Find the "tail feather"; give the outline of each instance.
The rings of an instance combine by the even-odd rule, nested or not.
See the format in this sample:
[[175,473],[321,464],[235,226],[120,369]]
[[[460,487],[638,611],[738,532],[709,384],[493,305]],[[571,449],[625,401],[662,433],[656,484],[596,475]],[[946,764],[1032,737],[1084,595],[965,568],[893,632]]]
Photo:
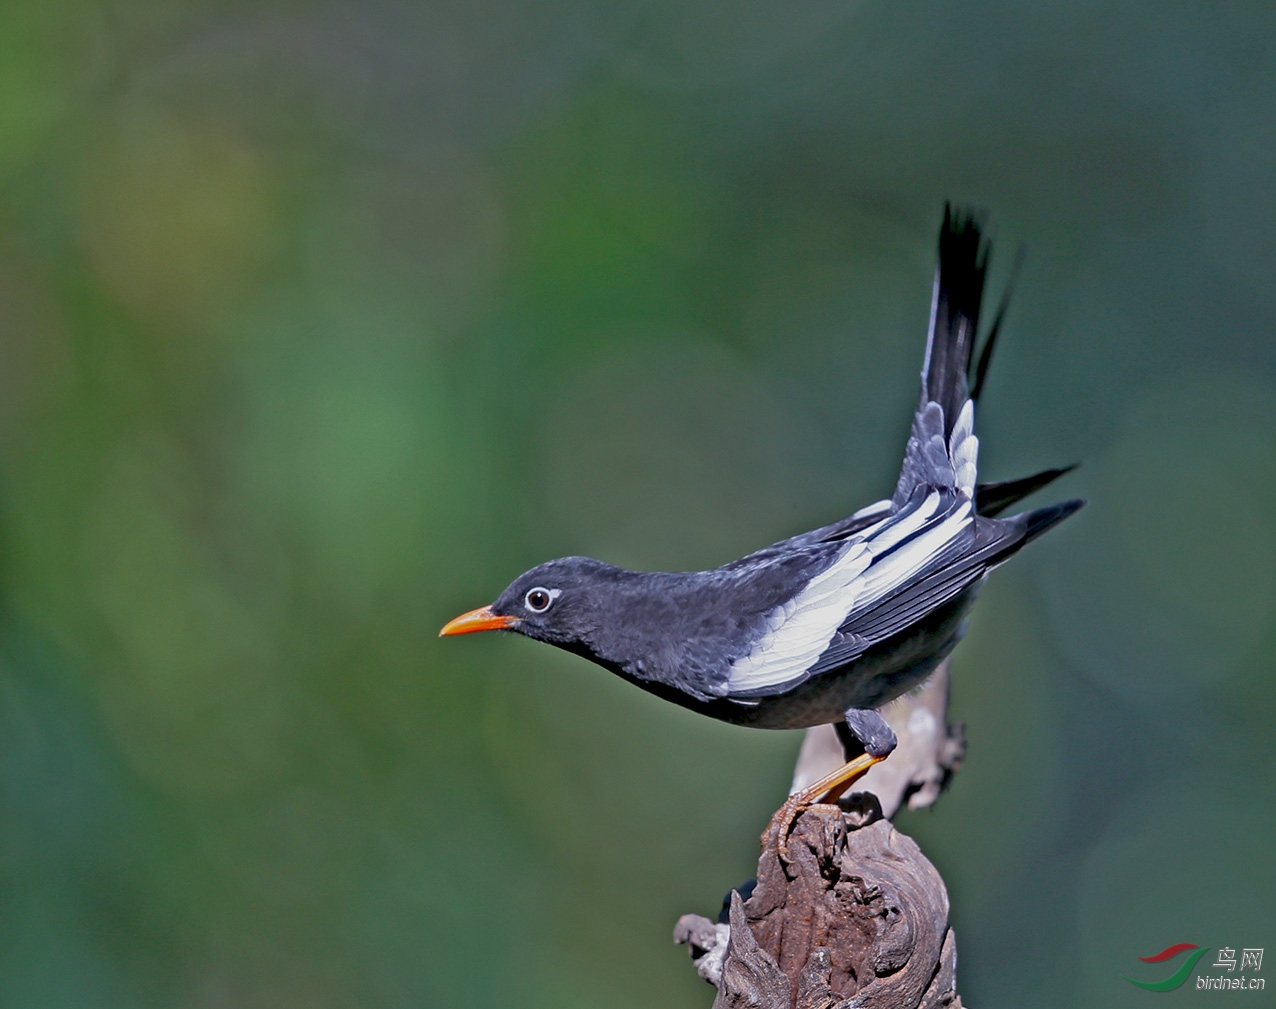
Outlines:
[[944,436],[948,437],[969,394],[970,365],[976,340],[986,275],[989,251],[978,216],[972,211],[955,209],[947,204],[939,240],[938,266],[935,280],[930,327],[922,375],[922,396],[919,409],[936,402],[944,412]]
[[972,359],[974,373],[968,375],[970,386],[970,398],[977,401],[982,393],[991,359],[1026,253],[1022,244],[1017,253],[997,310],[976,362]]
[[[948,487],[973,495],[978,441],[973,435],[973,411],[970,402],[970,377],[990,250],[976,213],[947,206],[939,238],[938,262],[932,304],[931,320],[921,377],[921,396],[892,503],[901,508],[918,486]],[[987,348],[976,366],[986,372],[989,352]]]
[[1077,463],[1069,466],[1048,469],[1027,477],[1012,480],[986,483],[977,486],[975,496],[976,512],[986,517],[995,517],[1007,508],[1064,475],[1076,469]]

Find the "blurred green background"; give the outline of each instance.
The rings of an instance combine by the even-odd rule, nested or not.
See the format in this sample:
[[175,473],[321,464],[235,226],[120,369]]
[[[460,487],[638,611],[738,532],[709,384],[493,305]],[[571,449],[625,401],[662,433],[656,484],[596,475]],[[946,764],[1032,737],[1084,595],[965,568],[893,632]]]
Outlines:
[[1276,677],[1276,185],[1276,8],[1269,4],[753,2],[358,3],[30,0],[0,5],[0,1001],[10,1007],[707,1007],[712,995],[668,936],[679,913],[714,913],[723,892],[751,874],[759,831],[785,790],[800,735],[728,728],[652,699],[580,660],[511,636],[437,641],[438,626],[546,557],[582,552],[634,567],[682,569],[716,564],[874,501],[891,488],[916,391],[941,203],[952,197],[993,211],[998,288],[1020,241],[1030,253],[980,414],[982,476],[996,480],[1079,459],[1085,467],[1045,496],[1087,495],[1091,508],[995,574],[955,660],[954,716],[968,721],[969,762],[936,810],[900,816],[950,882],[965,999],[978,1007],[1176,1004],[1195,996],[1146,994],[1119,976],[1163,977],[1135,960],[1173,943],[1276,948]]

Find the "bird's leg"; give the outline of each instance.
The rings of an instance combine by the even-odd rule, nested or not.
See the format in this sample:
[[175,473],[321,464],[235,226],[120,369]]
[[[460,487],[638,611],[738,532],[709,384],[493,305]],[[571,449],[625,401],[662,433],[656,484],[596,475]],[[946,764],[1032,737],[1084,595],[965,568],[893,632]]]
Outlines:
[[843,766],[789,797],[772,818],[762,838],[764,850],[769,841],[775,840],[781,857],[787,859],[787,838],[793,822],[801,811],[821,802],[833,803],[872,766],[890,754],[898,744],[895,733],[876,711],[864,709],[851,709],[846,712],[844,721],[836,726],[848,758]]

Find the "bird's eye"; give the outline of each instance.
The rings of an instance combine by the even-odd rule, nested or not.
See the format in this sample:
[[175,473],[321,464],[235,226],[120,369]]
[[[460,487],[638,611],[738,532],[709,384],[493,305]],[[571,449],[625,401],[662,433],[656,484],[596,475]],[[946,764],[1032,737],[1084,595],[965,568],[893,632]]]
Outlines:
[[556,590],[551,590],[540,587],[535,587],[527,592],[525,599],[525,607],[535,613],[543,613],[548,609],[555,597],[560,593]]

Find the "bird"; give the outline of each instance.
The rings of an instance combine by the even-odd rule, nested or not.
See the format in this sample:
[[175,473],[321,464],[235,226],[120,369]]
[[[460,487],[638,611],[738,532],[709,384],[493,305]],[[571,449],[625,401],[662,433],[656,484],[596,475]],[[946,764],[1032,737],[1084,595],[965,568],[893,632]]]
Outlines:
[[811,805],[834,802],[850,785],[895,748],[897,738],[877,709],[923,682],[961,639],[976,594],[992,570],[1087,503],[1077,498],[1003,517],[1004,510],[1074,468],[1057,467],[1015,480],[976,484],[979,440],[974,431],[975,411],[1006,311],[1014,276],[982,341],[978,333],[991,248],[981,211],[944,205],[919,395],[894,492],[836,522],[774,543],[713,570],[673,573],[632,571],[578,555],[547,561],[520,575],[490,604],[462,614],[442,627],[440,637],[495,629],[517,633],[584,657],[655,695],[722,721],[761,728],[792,729],[834,723],[846,750],[846,764],[786,800],[763,834],[784,841],[796,814]]

